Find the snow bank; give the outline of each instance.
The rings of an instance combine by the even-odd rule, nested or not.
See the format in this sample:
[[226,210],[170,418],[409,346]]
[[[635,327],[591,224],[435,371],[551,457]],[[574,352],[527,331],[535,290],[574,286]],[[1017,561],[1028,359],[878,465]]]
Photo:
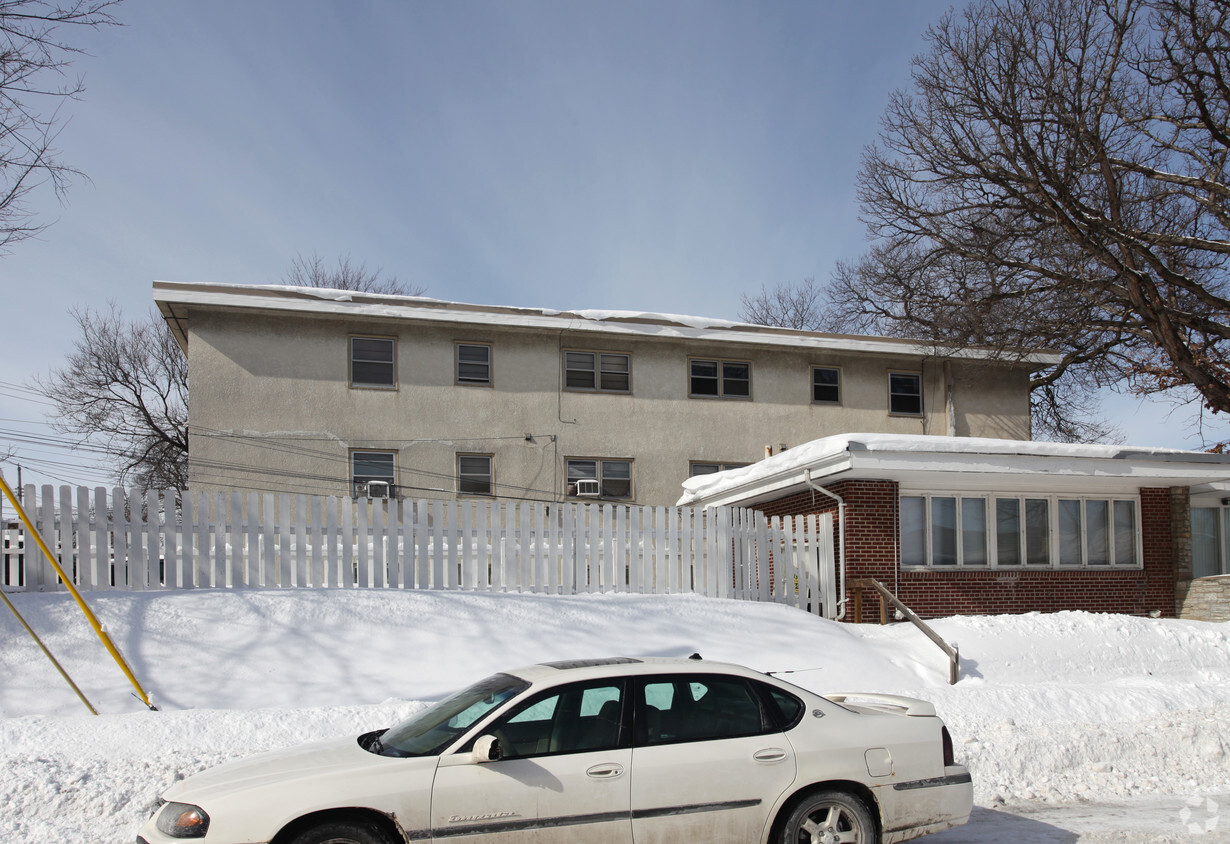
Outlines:
[[[931,699],[954,733],[958,757],[972,768],[981,818],[1013,818],[1078,801],[1181,800],[1230,791],[1230,765],[1225,726],[1230,717],[1230,625],[1072,613],[952,618],[934,622],[942,636],[961,645],[964,677],[949,688],[943,654],[909,626],[838,625],[783,606],[680,596],[571,596],[336,590],[91,594],[92,606],[163,711],[146,712],[66,595],[16,594],[11,598],[104,715],[91,717],[10,615],[0,619],[0,841],[130,841],[162,788],[175,779],[235,756],[389,725],[456,687],[498,669],[547,660],[612,654],[682,656],[693,653],[789,674],[786,679],[816,691],[888,691]],[[939,837],[948,842],[1017,839],[978,838],[974,827]]]

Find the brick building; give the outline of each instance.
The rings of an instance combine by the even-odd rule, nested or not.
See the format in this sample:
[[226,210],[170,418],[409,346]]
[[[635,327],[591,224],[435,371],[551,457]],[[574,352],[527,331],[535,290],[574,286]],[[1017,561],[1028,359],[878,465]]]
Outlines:
[[878,619],[878,603],[865,601],[861,620],[853,618],[853,581],[874,577],[921,616],[1072,610],[1222,619],[1230,616],[1230,576],[1227,571],[1230,512],[1230,456],[1175,450],[928,436],[853,434],[823,438],[747,467],[687,481],[680,505],[752,507],[769,515],[835,514],[839,592],[846,602],[843,618],[852,622]]

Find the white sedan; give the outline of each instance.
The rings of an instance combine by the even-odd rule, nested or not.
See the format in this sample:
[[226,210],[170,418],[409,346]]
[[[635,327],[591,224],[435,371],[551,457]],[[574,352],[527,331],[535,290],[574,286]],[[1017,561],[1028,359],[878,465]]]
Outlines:
[[951,738],[929,702],[887,695],[817,695],[748,668],[693,659],[620,658],[551,663],[496,674],[435,704],[392,729],[255,756],[197,774],[167,788],[159,809],[141,830],[137,842],[273,842],[277,844],[398,844],[412,840],[496,844],[600,842],[604,844],[675,844],[681,841],[793,844],[898,842],[965,823],[973,805],[969,770],[954,763]]

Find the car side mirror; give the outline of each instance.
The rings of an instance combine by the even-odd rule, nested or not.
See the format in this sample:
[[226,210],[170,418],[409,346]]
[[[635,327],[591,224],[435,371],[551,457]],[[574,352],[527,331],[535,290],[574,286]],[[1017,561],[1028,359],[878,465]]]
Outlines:
[[483,735],[476,740],[472,753],[474,761],[481,764],[502,759],[503,755],[500,739],[492,735]]

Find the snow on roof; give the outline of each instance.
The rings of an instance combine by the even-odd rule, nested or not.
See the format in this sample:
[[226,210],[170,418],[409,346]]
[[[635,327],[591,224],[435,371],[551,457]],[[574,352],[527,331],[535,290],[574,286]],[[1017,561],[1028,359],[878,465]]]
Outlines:
[[[941,356],[976,359],[1001,358],[1001,352],[987,348],[938,349],[928,342],[909,339],[832,334],[750,324],[710,317],[642,311],[589,309],[567,310],[470,304],[417,296],[379,295],[346,291],[276,285],[239,285],[154,281],[154,300],[185,342],[179,322],[186,321],[186,313],[178,305],[272,309],[312,313],[548,329],[731,342],[750,344],[919,356]],[[1053,352],[1031,352],[1020,355],[1022,362],[1035,366],[1054,365],[1061,357]]]
[[[1193,481],[1230,480],[1230,456],[1177,449],[1094,444],[1074,444],[967,437],[851,433],[817,439],[745,467],[689,478],[683,482],[684,493],[677,503],[681,506],[727,504],[754,501],[805,484],[804,473],[810,471],[816,480],[855,468],[857,464],[870,468],[892,468],[898,470],[972,473],[1014,470],[1059,475],[1139,476],[1145,465],[1157,479],[1193,474]],[[1078,461],[1118,461],[1110,470],[1105,464],[1082,466]]]

